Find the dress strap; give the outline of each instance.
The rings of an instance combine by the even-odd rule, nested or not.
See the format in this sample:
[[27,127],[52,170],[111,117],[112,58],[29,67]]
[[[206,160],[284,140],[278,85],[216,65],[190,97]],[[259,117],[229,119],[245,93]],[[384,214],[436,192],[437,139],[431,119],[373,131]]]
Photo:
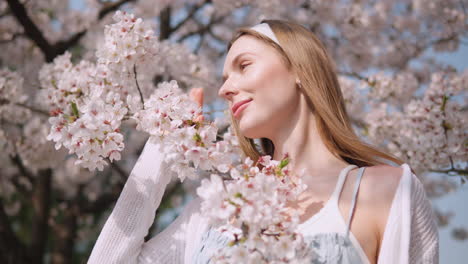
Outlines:
[[359,169],[355,185],[353,193],[353,198],[351,204],[348,221],[346,229],[346,236],[347,238],[349,234],[351,221],[353,216],[354,212],[355,205],[358,192],[361,179],[363,174],[366,167],[361,167]]
[[341,170],[337,183],[331,197],[331,200],[334,200],[334,202],[337,206],[339,198],[346,179],[346,177],[349,171],[355,168],[357,168],[357,165],[351,164]]

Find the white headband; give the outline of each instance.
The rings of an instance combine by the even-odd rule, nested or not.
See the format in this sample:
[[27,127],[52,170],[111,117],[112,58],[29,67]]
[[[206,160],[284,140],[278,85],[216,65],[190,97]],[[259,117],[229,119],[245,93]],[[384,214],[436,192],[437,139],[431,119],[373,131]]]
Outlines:
[[281,45],[280,44],[274,33],[271,28],[267,23],[260,23],[250,28],[268,37],[272,40],[279,45]]

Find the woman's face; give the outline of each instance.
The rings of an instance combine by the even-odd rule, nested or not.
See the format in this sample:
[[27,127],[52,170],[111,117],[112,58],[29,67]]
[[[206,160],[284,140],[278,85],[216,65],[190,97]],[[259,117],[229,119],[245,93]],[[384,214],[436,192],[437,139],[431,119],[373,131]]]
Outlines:
[[[299,103],[299,93],[296,87],[296,75],[291,71],[287,67],[279,52],[269,45],[258,39],[252,36],[244,35],[237,39],[233,44],[227,55],[224,66],[223,76],[224,82],[219,91],[218,95],[228,101],[230,110],[238,121],[240,130],[245,137],[252,138],[259,138],[263,137],[270,138],[281,128],[281,124],[292,117],[298,109]],[[251,100],[243,105],[234,113],[232,108],[235,104],[245,100]]]

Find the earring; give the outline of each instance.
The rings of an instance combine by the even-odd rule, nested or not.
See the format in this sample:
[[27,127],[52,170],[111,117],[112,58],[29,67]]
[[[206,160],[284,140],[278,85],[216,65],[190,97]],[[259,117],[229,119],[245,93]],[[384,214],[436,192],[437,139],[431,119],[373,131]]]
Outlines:
[[300,81],[297,81],[296,84],[300,90],[301,88],[302,90],[302,85]]

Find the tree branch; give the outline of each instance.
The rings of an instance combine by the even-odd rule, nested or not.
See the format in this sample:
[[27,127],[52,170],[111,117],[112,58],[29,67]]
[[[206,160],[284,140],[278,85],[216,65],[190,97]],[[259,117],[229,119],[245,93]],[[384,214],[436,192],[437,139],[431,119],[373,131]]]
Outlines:
[[2,201],[0,198],[0,262],[3,263],[24,263],[24,264],[32,262],[27,253],[26,247],[16,236],[11,227],[8,217],[5,212]]
[[33,260],[40,264],[44,262],[44,255],[47,243],[48,238],[48,234],[49,228],[48,221],[50,213],[50,199],[51,189],[52,169],[41,170],[37,179],[35,188],[33,193],[32,202],[34,214],[32,225],[31,255]]

